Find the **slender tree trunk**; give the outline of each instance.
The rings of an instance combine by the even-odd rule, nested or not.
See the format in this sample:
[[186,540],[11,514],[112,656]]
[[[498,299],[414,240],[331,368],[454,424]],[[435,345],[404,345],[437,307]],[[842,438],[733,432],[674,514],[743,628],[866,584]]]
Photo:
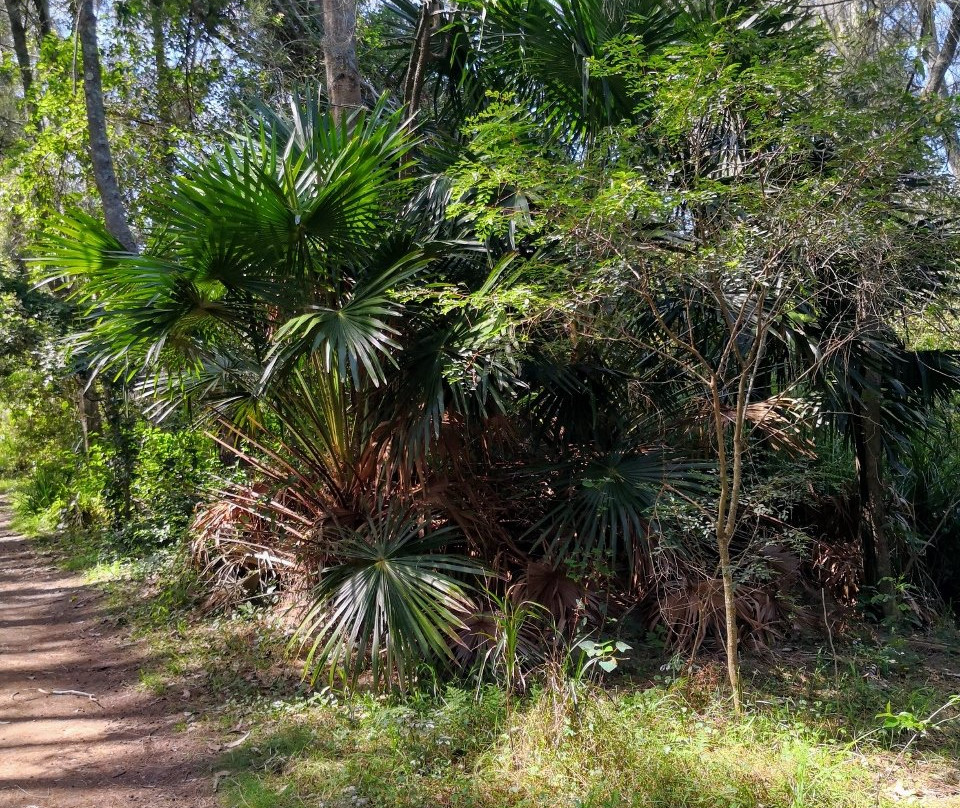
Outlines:
[[872,572],[872,580],[866,580],[867,585],[876,587],[882,597],[881,608],[885,618],[895,620],[898,614],[893,577],[892,560],[887,527],[887,517],[882,480],[882,464],[883,448],[881,428],[882,413],[880,396],[878,392],[881,380],[877,371],[866,371],[866,382],[869,389],[862,392],[863,402],[862,422],[863,437],[861,447],[862,455],[857,461],[861,492],[862,526],[869,537],[869,542],[863,545],[865,573]]
[[742,709],[742,687],[739,662],[739,639],[737,622],[736,593],[732,562],[730,554],[730,544],[732,537],[728,536],[718,535],[718,551],[719,549],[725,616],[726,642],[726,658],[729,681],[734,702],[734,710],[739,713]]
[[48,0],[35,0],[34,6],[36,11],[39,33],[42,40],[52,32],[53,28],[50,13]]
[[78,35],[82,49],[83,82],[92,162],[95,181],[101,200],[107,229],[127,251],[137,252],[137,244],[127,221],[126,209],[116,176],[107,129],[102,84],[102,73],[93,0],[80,0],[78,20]]
[[30,54],[29,50],[21,0],[6,0],[6,6],[14,49],[20,73],[27,108],[32,118],[32,109],[31,90],[33,77]]
[[166,90],[168,71],[166,52],[166,41],[164,27],[164,15],[163,0],[151,0],[151,23],[155,69],[156,89],[160,106],[166,106],[164,95]]
[[162,163],[167,172],[172,174],[175,167],[175,145],[169,133],[173,118],[171,100],[172,91],[169,67],[167,63],[166,38],[164,26],[165,18],[164,0],[151,0],[151,22],[155,68],[155,85],[157,114],[164,132],[159,139]]
[[951,16],[943,42],[940,46],[935,58],[929,66],[927,78],[921,94],[925,97],[934,96],[940,93],[945,81],[946,73],[954,61],[960,41],[960,1],[953,0]]
[[138,454],[133,432],[134,420],[129,413],[125,390],[104,382],[104,415],[107,429],[106,435],[113,449],[107,465],[111,473],[106,489],[106,498],[111,509],[114,522],[117,527],[123,527],[129,524],[133,514],[132,485]]
[[404,101],[411,117],[416,116],[421,106],[422,93],[425,79],[426,67],[431,57],[431,39],[435,26],[435,15],[440,11],[440,4],[438,0],[424,0],[419,21],[415,33],[409,62],[404,82]]
[[333,113],[338,120],[343,121],[355,110],[360,108],[362,103],[361,82],[356,53],[356,35],[357,7],[356,0],[321,0],[324,26],[323,49],[328,97]]
[[877,571],[876,556],[872,529],[866,516],[870,494],[865,467],[867,454],[863,409],[855,404],[851,415],[856,469],[857,475],[860,516],[858,530],[858,537],[862,555],[862,566],[863,582],[865,587],[876,588],[880,576]]
[[80,400],[81,418],[86,436],[100,435],[102,431],[102,421],[100,409],[101,399],[97,392],[90,369],[83,369],[77,375],[80,391]]
[[[77,35],[82,52],[83,82],[93,173],[103,209],[106,228],[125,250],[132,253],[138,251],[138,245],[129,226],[125,205],[116,175],[106,122],[102,83],[102,73],[93,0],[79,0]],[[125,392],[122,384],[114,385],[104,382],[103,408],[109,436],[114,448],[112,489],[116,492],[112,497],[114,510],[119,524],[128,524],[132,511],[132,474],[136,456],[125,414]]]
[[726,643],[726,657],[729,683],[736,713],[742,712],[742,689],[739,660],[739,637],[737,621],[735,580],[730,548],[736,526],[739,503],[744,445],[745,391],[743,382],[746,376],[745,372],[741,379],[732,447],[732,456],[728,457],[725,433],[725,422],[719,389],[719,383],[715,376],[712,380],[710,390],[718,460],[719,494],[715,532],[720,561],[720,568],[723,591]]
[[960,138],[956,129],[949,127],[944,130],[944,146],[948,167],[954,178],[960,179]]

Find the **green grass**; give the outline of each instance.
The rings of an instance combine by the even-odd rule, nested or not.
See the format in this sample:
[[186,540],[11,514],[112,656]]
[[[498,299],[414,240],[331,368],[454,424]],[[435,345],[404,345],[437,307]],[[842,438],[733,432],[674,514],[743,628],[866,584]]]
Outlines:
[[13,477],[0,477],[0,496],[11,495],[17,492],[22,484],[22,482],[19,478]]
[[57,531],[57,524],[59,517],[59,512],[55,509],[47,509],[37,513],[30,512],[25,503],[25,492],[28,486],[28,480],[20,477],[0,477],[0,495],[8,499],[12,503],[11,514],[11,525],[12,529],[32,539],[47,538],[53,538]]
[[621,681],[620,689],[583,685],[541,690],[524,698],[510,711],[500,689],[450,685],[441,695],[414,694],[401,699],[361,695],[345,700],[330,693],[258,704],[247,715],[256,733],[216,765],[233,773],[223,782],[222,797],[225,808],[278,808],[370,806],[384,808],[834,808],[904,805],[958,808],[960,736],[953,721],[920,738],[909,731],[883,729],[878,716],[888,704],[923,718],[947,700],[955,683],[914,662],[882,675],[873,672],[876,659],[889,655],[889,639],[874,645],[852,644],[837,670],[823,658],[752,666],[750,700],[743,716],[734,715],[725,697],[720,663],[702,665],[688,678],[662,677],[659,683]]
[[22,500],[24,489],[28,484],[27,480],[15,478],[0,478],[0,496],[7,496],[13,503],[11,528],[32,540],[35,547],[41,552],[54,558],[58,566],[68,571],[82,573],[88,583],[104,583],[135,578],[143,574],[142,566],[144,561],[134,553],[125,551],[114,543],[104,530],[60,529],[60,504],[36,513],[31,513]]
[[717,701],[704,708],[695,708],[682,683],[616,694],[590,687],[579,693],[576,702],[545,692],[527,699],[510,715],[501,692],[489,688],[477,699],[474,689],[449,688],[442,697],[399,702],[366,698],[301,707],[295,715],[274,716],[256,739],[223,759],[222,767],[239,773],[225,781],[224,805],[270,808],[365,805],[393,808],[448,805],[452,808],[654,808],[828,808],[857,808],[887,803],[875,793],[874,777],[847,746],[833,742],[803,723],[753,712],[740,719],[732,717],[727,705]]

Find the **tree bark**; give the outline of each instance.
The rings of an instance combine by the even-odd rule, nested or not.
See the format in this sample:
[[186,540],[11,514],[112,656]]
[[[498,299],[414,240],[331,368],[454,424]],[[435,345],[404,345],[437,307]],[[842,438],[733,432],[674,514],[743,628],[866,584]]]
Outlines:
[[102,72],[96,27],[96,18],[92,0],[80,0],[78,20],[78,32],[82,53],[83,81],[91,156],[95,181],[101,200],[107,230],[128,252],[137,252],[137,243],[127,222],[126,209],[115,171],[107,129],[102,84]]
[[881,596],[881,610],[885,619],[896,620],[898,613],[893,576],[892,560],[887,527],[887,519],[882,480],[882,464],[883,448],[881,426],[882,411],[879,387],[881,381],[876,371],[866,371],[866,384],[871,388],[863,391],[863,407],[861,419],[862,439],[858,447],[862,455],[856,459],[860,479],[862,520],[861,524],[870,540],[863,542],[865,581],[868,586],[875,587]]
[[342,122],[355,110],[360,108],[362,103],[361,82],[356,53],[356,33],[357,11],[356,0],[321,0],[324,26],[323,49],[328,99],[335,118]]
[[77,373],[78,393],[78,413],[81,426],[84,454],[88,454],[90,449],[90,437],[100,435],[102,428],[99,406],[99,399],[96,393],[91,374],[87,368]]
[[411,55],[404,82],[404,102],[408,109],[411,118],[415,117],[421,106],[422,93],[425,79],[426,67],[431,57],[431,39],[434,28],[434,18],[441,8],[438,0],[425,0],[421,8],[421,13],[415,33],[411,51]]
[[53,29],[48,0],[35,0],[34,4],[37,16],[37,22],[41,40],[52,33]]
[[920,25],[921,57],[926,64],[930,65],[937,59],[940,49],[936,21],[936,0],[919,0],[918,7],[918,17]]
[[952,7],[951,19],[948,25],[944,40],[933,62],[930,66],[926,81],[921,94],[925,97],[934,96],[941,92],[947,71],[954,61],[960,41],[960,0],[955,0]]
[[155,66],[155,79],[158,98],[158,104],[162,107],[166,106],[164,97],[167,87],[168,69],[166,53],[166,40],[164,28],[164,13],[163,0],[152,0],[150,8],[151,18],[151,29],[153,44],[153,51]]
[[860,515],[858,530],[858,538],[862,556],[862,567],[863,583],[865,587],[876,588],[880,576],[877,572],[876,555],[872,529],[866,516],[870,494],[865,468],[867,464],[867,449],[862,408],[855,403],[851,414],[854,451],[857,477]]
[[736,593],[732,561],[730,555],[730,537],[718,537],[718,551],[719,549],[725,616],[726,644],[726,657],[729,682],[733,699],[735,712],[739,713],[742,709],[742,687],[739,662],[739,642],[736,603]]
[[33,77],[30,54],[27,42],[27,36],[24,21],[21,0],[6,0],[6,6],[15,53],[21,77],[27,109],[32,111],[31,90]]
[[159,139],[161,154],[161,161],[167,173],[173,174],[175,167],[175,144],[169,133],[174,116],[171,102],[172,92],[170,71],[167,61],[166,36],[164,27],[165,11],[163,0],[152,0],[150,9],[155,73],[156,111],[161,124],[163,133]]
[[741,376],[732,444],[732,457],[728,458],[725,433],[725,422],[717,377],[711,379],[710,392],[718,461],[719,494],[715,532],[719,556],[724,605],[727,672],[735,711],[738,715],[742,710],[742,688],[739,660],[739,638],[736,607],[736,589],[730,548],[736,526],[739,503],[744,446],[745,406],[745,389],[746,369]]

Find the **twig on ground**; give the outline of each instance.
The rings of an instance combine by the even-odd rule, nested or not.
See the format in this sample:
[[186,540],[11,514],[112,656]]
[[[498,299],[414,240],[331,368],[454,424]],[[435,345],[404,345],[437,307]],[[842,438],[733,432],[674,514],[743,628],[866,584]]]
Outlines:
[[251,735],[251,731],[247,731],[246,733],[239,738],[223,745],[224,750],[236,748],[245,742]]
[[103,708],[98,699],[94,694],[76,690],[59,690],[49,691],[39,688],[38,687],[38,692],[48,695],[57,696],[70,696],[85,697],[89,700],[95,703],[102,709]]

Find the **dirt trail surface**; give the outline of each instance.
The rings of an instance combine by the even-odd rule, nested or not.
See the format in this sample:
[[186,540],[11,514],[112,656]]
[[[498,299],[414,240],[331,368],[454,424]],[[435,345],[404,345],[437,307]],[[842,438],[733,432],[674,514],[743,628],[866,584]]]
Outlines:
[[[101,595],[77,577],[55,570],[37,558],[26,540],[11,531],[6,504],[0,501],[0,808],[114,808],[133,805],[211,808],[216,805],[210,766],[215,753],[200,729],[184,731],[189,706],[177,698],[159,698],[136,687],[145,652],[123,635],[109,618]],[[53,693],[71,690],[94,695],[95,701],[84,695]]]

